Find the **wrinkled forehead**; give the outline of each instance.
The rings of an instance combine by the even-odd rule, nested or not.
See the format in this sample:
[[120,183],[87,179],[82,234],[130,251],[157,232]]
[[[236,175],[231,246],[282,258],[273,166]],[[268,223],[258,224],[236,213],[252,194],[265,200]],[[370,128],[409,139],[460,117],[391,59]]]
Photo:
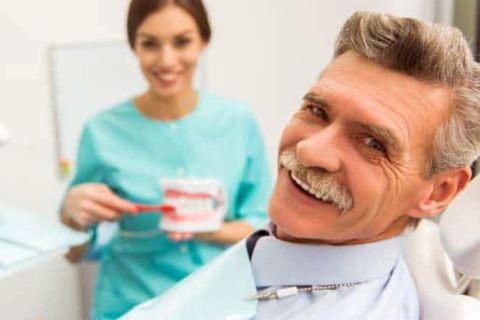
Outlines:
[[[353,121],[370,123],[387,127],[404,143],[411,142],[421,136],[427,136],[432,138],[436,131],[449,115],[452,102],[452,90],[444,87],[418,80],[410,76],[386,68],[371,62],[351,52],[347,52],[333,60],[324,70],[310,91],[325,101],[333,111],[346,111],[345,116]],[[433,139],[426,143],[433,144]]]

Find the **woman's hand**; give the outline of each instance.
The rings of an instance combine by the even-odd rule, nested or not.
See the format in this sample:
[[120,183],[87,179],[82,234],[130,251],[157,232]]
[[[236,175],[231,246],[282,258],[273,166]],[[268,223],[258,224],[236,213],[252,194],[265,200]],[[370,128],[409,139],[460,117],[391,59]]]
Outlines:
[[75,229],[84,230],[92,224],[102,221],[112,221],[116,220],[124,213],[128,213],[133,214],[137,212],[134,204],[119,197],[109,189],[108,185],[97,183],[85,183],[73,187],[68,193],[64,201],[62,213],[62,222],[67,225]]
[[[101,221],[110,221],[118,219],[124,213],[136,213],[136,209],[134,205],[128,201],[122,199],[112,192],[105,184],[93,183],[84,183],[76,186],[69,190],[65,198],[62,211],[61,218],[62,223],[76,230],[84,230],[92,224]],[[66,256],[69,261],[74,262],[79,262],[90,246],[90,241],[88,243],[71,248]]]

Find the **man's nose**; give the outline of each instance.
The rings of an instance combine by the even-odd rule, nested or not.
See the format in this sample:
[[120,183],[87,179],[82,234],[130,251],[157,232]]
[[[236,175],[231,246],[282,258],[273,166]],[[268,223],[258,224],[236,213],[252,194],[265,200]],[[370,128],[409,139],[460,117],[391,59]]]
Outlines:
[[301,164],[307,167],[318,167],[330,172],[335,172],[339,170],[341,166],[340,145],[339,147],[340,139],[335,129],[326,128],[318,132],[312,133],[296,144],[296,155]]

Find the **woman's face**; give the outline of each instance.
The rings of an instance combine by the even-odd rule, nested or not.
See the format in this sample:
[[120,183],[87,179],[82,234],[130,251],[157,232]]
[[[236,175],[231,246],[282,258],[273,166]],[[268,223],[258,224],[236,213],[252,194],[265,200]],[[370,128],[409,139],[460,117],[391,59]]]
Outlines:
[[180,7],[169,5],[147,16],[137,29],[135,38],[134,51],[139,61],[142,71],[150,86],[150,90],[160,98],[176,96],[192,89],[193,85],[193,75],[200,55],[206,45],[201,36],[197,25],[193,17]]

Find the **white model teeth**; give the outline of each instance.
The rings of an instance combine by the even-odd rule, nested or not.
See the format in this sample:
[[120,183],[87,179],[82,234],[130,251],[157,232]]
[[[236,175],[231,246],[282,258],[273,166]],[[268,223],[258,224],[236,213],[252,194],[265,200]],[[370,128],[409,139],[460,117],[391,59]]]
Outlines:
[[311,187],[306,183],[302,181],[292,173],[290,175],[295,182],[304,190],[315,197],[316,198],[325,202],[331,202],[331,200],[326,195],[318,194],[311,190]]
[[168,196],[164,202],[171,204],[176,207],[179,215],[194,215],[200,213],[211,212],[214,208],[214,204],[212,198],[203,199],[199,199],[177,198],[168,198]]

